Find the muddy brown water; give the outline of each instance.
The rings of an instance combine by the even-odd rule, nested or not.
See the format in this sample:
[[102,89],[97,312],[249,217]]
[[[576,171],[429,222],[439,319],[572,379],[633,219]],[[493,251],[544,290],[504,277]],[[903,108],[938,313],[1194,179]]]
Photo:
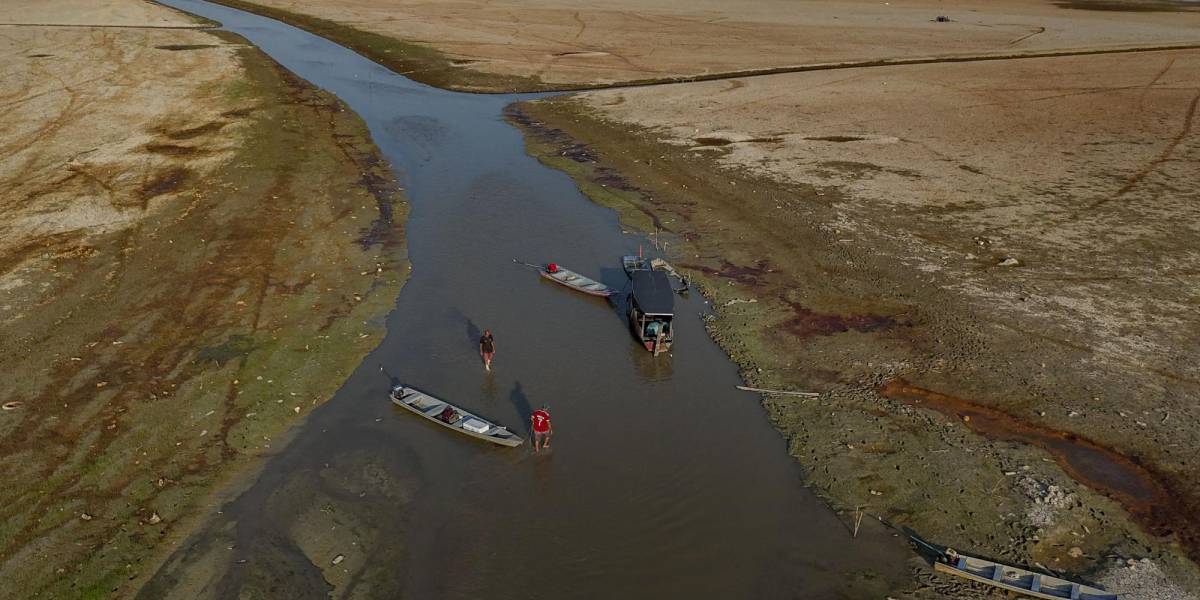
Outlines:
[[[653,357],[637,346],[622,318],[623,299],[614,303],[569,292],[511,261],[557,262],[622,289],[626,286],[619,259],[646,241],[623,233],[613,213],[584,199],[569,178],[525,155],[520,133],[502,120],[503,107],[525,97],[452,93],[417,84],[326,40],[271,20],[196,0],[165,0],[165,4],[221,22],[307,81],[335,94],[364,119],[413,202],[406,233],[413,272],[387,322],[387,336],[330,401],[315,410],[251,485],[209,518],[142,590],[141,597],[326,597],[330,587],[322,573],[340,553],[347,579],[338,590],[360,597],[493,598],[880,598],[906,578],[907,548],[878,524],[852,539],[845,526],[805,487],[802,474],[769,424],[756,396],[737,391],[738,370],[705,335],[700,316],[707,308],[700,297],[677,300],[677,342],[672,355]],[[454,434],[390,405],[386,393],[394,380],[413,385],[525,433],[530,410],[549,403],[556,431],[552,452],[534,456],[529,445],[507,450]],[[492,328],[498,344],[494,372],[485,374],[477,357],[477,339],[482,328]]]

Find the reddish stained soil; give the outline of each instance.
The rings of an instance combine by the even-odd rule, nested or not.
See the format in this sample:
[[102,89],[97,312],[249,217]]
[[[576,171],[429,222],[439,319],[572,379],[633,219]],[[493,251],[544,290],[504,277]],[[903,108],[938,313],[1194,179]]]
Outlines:
[[967,400],[916,386],[902,379],[893,379],[879,389],[882,396],[911,405],[931,409],[963,423],[973,431],[987,438],[1030,444],[1049,452],[1069,476],[1119,503],[1148,531],[1155,535],[1176,537],[1194,560],[1200,557],[1200,503],[1174,491],[1170,481],[1143,465],[1138,457],[1125,455],[1069,432],[1055,430],[1031,423],[997,409],[976,404]]
[[741,285],[753,287],[761,287],[764,283],[763,279],[773,271],[768,260],[758,260],[754,266],[740,266],[723,259],[719,269],[691,263],[679,263],[678,267],[697,271],[713,276],[730,279]]
[[794,302],[788,302],[796,316],[781,324],[784,329],[799,337],[820,336],[826,336],[850,331],[871,332],[890,328],[900,323],[891,317],[881,315],[861,314],[841,315],[829,313],[819,313]]

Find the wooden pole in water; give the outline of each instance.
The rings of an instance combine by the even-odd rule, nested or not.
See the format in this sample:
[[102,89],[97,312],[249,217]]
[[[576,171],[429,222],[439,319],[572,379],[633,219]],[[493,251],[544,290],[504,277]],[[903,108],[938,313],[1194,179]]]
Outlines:
[[817,397],[821,394],[814,392],[788,391],[782,390],[774,390],[742,386],[735,386],[738,390],[764,393],[802,396],[809,397]]

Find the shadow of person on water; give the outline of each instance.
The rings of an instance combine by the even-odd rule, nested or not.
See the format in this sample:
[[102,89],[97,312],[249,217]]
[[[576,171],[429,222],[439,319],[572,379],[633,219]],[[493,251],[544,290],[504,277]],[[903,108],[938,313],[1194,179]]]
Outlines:
[[516,409],[521,419],[526,435],[531,435],[531,427],[529,421],[533,411],[520,383],[516,382],[510,394],[510,400]]
[[386,368],[380,363],[380,371],[389,381],[389,390],[394,388],[402,383],[398,377],[394,376],[386,370]]
[[470,318],[466,318],[466,334],[469,341],[477,348],[483,332],[480,329]]

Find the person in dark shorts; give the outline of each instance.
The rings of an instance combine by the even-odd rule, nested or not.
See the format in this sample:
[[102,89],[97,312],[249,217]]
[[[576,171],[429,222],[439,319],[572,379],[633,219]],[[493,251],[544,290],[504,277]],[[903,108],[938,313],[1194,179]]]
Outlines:
[[544,405],[538,410],[533,412],[531,416],[531,422],[534,438],[534,445],[535,453],[539,451],[541,447],[550,448],[550,440],[553,430],[548,410],[548,406]]
[[490,367],[495,351],[495,344],[493,336],[489,328],[485,330],[479,341],[480,351],[486,370],[490,371]]

